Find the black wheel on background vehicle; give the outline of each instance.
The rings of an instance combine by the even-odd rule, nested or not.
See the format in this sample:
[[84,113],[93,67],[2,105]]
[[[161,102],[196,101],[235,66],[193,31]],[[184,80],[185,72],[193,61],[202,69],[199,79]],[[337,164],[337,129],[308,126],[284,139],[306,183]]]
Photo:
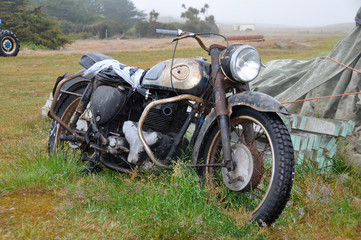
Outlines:
[[[207,167],[200,168],[199,174],[211,185],[215,192],[230,199],[236,200],[248,212],[252,213],[252,217],[261,225],[269,225],[275,221],[281,213],[285,206],[290,195],[293,181],[294,171],[294,158],[292,145],[288,130],[277,114],[273,113],[260,112],[248,107],[243,107],[234,111],[231,117],[231,136],[232,158],[236,162],[236,167],[233,171],[229,171],[225,168]],[[203,157],[203,163],[208,164],[223,163],[222,148],[220,133],[217,125],[210,133],[205,144],[201,152]]]
[[15,34],[8,30],[4,30],[0,31],[0,56],[8,57],[9,56],[17,56],[18,53],[20,49],[20,44],[18,39]]

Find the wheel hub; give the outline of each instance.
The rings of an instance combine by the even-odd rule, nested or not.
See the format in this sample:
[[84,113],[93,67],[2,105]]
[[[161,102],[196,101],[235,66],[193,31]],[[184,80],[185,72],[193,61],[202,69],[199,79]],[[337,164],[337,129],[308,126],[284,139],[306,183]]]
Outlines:
[[237,167],[232,171],[228,171],[227,168],[222,168],[222,174],[223,180],[225,184],[230,190],[235,191],[240,191],[247,187],[252,177],[254,167],[253,164],[253,156],[251,152],[244,144],[239,143],[232,146],[232,158]]
[[5,47],[9,49],[11,48],[11,43],[8,41],[5,42]]
[[9,39],[5,39],[3,42],[3,49],[6,51],[10,51],[12,48],[12,41]]

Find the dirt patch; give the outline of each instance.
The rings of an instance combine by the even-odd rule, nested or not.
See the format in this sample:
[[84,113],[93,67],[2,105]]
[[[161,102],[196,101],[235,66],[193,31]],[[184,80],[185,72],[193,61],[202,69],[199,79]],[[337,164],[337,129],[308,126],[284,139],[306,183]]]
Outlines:
[[[103,53],[120,52],[145,51],[173,49],[175,45],[172,41],[172,38],[161,38],[159,39],[117,39],[97,40],[93,39],[87,40],[78,40],[58,50],[51,51],[49,50],[37,50],[23,49],[18,53],[21,55],[34,54],[39,55],[60,54],[58,53],[70,54],[74,53],[83,54],[89,52],[99,52]],[[299,49],[303,49],[311,47],[309,43],[304,43],[322,38],[338,35],[333,33],[327,34],[286,34],[264,35],[266,42],[243,42],[254,46],[257,48],[270,48],[293,49],[291,48]],[[187,39],[180,41],[179,48],[199,48],[198,43],[193,39]],[[209,37],[202,38],[207,46],[214,44],[218,44],[225,45],[225,41],[221,38]],[[229,43],[235,43],[241,41],[233,41]]]
[[[33,54],[42,55],[63,53],[66,54],[76,53],[83,54],[89,52],[99,52],[103,53],[120,52],[144,51],[161,50],[174,49],[174,43],[172,44],[170,39],[166,39],[123,39],[101,40],[78,40],[70,44],[59,50],[52,51],[46,50],[33,50],[25,49],[21,50],[19,54]],[[191,39],[183,40],[179,47],[182,48],[194,48],[198,47],[197,43]]]
[[55,208],[59,200],[53,193],[42,191],[26,191],[24,192],[6,193],[0,194],[0,229],[5,228],[14,224],[24,221],[24,220],[32,222],[48,221],[55,218]]

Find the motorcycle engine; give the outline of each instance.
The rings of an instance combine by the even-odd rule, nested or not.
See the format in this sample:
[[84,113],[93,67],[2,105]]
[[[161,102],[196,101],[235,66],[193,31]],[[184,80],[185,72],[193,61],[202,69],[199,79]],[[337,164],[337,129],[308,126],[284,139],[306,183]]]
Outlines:
[[[182,127],[187,117],[187,105],[173,103],[171,104],[165,104],[159,105],[151,109],[143,125],[143,135],[146,141],[159,160],[165,160],[173,144],[175,137]],[[130,149],[127,160],[132,164],[141,165],[148,170],[152,165],[149,158],[145,152],[143,146],[138,137],[137,130],[137,123],[128,121],[123,124],[123,132],[130,146]],[[182,153],[181,148],[184,146],[179,146],[174,153],[173,159],[181,155]],[[185,140],[179,145],[187,145]]]
[[167,103],[169,104],[164,104],[156,106],[151,109],[144,123],[144,130],[151,129],[158,132],[163,134],[174,133],[178,133],[187,117],[186,110],[188,105],[182,105],[175,103]]
[[[143,146],[138,137],[137,130],[137,123],[146,104],[144,98],[134,95],[128,97],[126,93],[115,87],[102,85],[98,87],[93,94],[91,101],[91,107],[93,118],[96,124],[108,141],[107,151],[109,155],[104,159],[111,159],[113,166],[115,159],[139,166],[150,166],[150,160],[144,150]],[[175,137],[182,127],[187,117],[187,105],[182,103],[169,103],[156,106],[150,110],[143,125],[143,134],[152,150],[156,155],[158,159],[165,159],[173,144]],[[180,156],[181,152],[178,148],[178,153]],[[167,98],[166,94],[161,98]]]

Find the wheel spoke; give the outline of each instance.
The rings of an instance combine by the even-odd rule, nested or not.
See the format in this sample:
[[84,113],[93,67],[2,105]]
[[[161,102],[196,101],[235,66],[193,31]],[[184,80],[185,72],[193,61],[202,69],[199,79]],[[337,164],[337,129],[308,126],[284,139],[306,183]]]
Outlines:
[[[258,167],[254,168],[254,171],[258,174],[255,174],[259,176],[255,183],[255,186],[250,186],[251,189],[245,192],[240,192],[240,199],[242,199],[243,204],[246,204],[248,209],[252,211],[258,206],[264,197],[266,191],[261,189],[260,182],[262,177],[264,173],[263,166],[263,159],[266,153],[269,148],[269,143],[261,126],[247,119],[244,119],[237,123],[232,123],[231,134],[231,145],[240,144],[244,144],[251,151],[255,161],[260,163],[260,168]],[[216,158],[211,161],[219,161],[221,154],[222,147],[219,140],[219,145],[217,145],[218,151],[217,150],[213,156]],[[218,178],[219,183],[223,182],[222,175],[221,171],[213,171],[213,179]],[[267,181],[266,185],[268,186],[269,182]],[[261,142],[262,144],[258,146]],[[259,146],[261,148],[258,150]],[[270,169],[268,167],[267,171]]]
[[252,195],[261,200],[263,199],[262,196],[261,196],[257,194],[253,191],[251,191],[251,195]]

